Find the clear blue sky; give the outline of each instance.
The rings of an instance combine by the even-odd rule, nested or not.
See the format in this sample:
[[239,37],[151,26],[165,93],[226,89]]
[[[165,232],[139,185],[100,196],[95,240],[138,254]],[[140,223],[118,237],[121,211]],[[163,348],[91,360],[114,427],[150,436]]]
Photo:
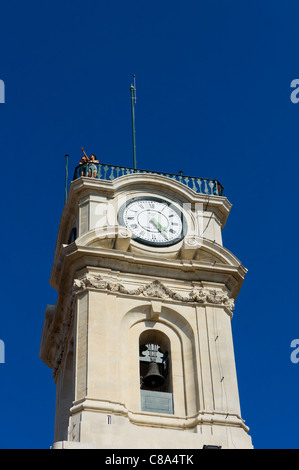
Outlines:
[[81,155],[81,146],[105,163],[132,166],[130,87],[132,76],[136,74],[137,95],[136,122],[137,167],[218,179],[225,188],[225,195],[234,206],[223,233],[224,245],[240,259],[248,271],[236,305],[232,322],[242,415],[249,427],[255,448],[298,448],[299,388],[299,365],[290,361],[290,342],[299,336],[298,279],[298,234],[299,104],[290,102],[291,81],[299,77],[299,1],[255,0],[164,1],[138,2],[85,0],[35,1],[10,0],[1,2],[0,59],[0,78],[5,82],[5,103],[0,105],[1,203],[1,297],[0,338],[5,342],[5,364],[0,364],[0,448],[49,448],[53,442],[55,388],[50,370],[39,358],[39,347],[46,305],[56,303],[56,293],[49,285],[49,281],[58,226],[64,202],[64,177],[65,153],[70,154],[70,176]]

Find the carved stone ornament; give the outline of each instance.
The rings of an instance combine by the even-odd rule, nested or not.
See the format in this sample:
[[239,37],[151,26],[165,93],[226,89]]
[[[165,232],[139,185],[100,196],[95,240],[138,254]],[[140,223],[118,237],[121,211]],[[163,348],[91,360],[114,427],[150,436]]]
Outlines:
[[223,305],[231,311],[234,309],[234,299],[228,297],[227,293],[216,289],[211,290],[202,288],[193,288],[188,295],[183,295],[172,290],[157,279],[145,285],[130,290],[120,283],[104,279],[100,276],[92,276],[88,275],[83,278],[74,280],[73,285],[71,300],[67,308],[65,318],[60,328],[56,331],[50,331],[49,334],[52,338],[52,341],[55,345],[56,352],[53,367],[53,377],[55,378],[64,354],[68,335],[73,316],[73,303],[77,295],[90,288],[105,290],[112,292],[119,292],[128,295],[142,296],[151,298],[166,299],[171,299],[183,302],[191,302],[203,304],[216,304]]
[[75,279],[73,285],[73,292],[77,294],[84,291],[89,288],[103,289],[113,292],[118,292],[129,295],[142,295],[146,297],[153,297],[163,299],[171,299],[184,302],[190,302],[210,304],[216,304],[223,305],[232,311],[234,308],[234,299],[228,297],[227,293],[217,289],[210,290],[202,288],[193,288],[189,295],[185,296],[170,289],[158,280],[153,281],[149,284],[132,289],[128,289],[122,284],[108,280],[104,280],[101,276],[90,276],[88,275],[82,279]]
[[70,301],[66,309],[65,317],[63,322],[59,328],[53,330],[54,327],[53,324],[50,326],[49,336],[51,336],[53,345],[53,349],[55,352],[55,356],[53,366],[53,370],[52,374],[55,379],[58,370],[61,364],[67,342],[67,337],[69,333],[73,317],[73,304],[75,300],[75,293],[73,292],[71,296]]

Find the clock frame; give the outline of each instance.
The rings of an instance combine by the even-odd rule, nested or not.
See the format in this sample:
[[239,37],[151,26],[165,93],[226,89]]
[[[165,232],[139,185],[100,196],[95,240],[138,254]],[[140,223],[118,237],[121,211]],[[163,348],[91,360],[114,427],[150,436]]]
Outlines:
[[[187,226],[185,218],[181,210],[175,204],[160,197],[152,196],[139,196],[128,199],[120,208],[118,214],[118,220],[119,224],[123,225],[130,229],[132,233],[132,238],[136,241],[145,245],[157,247],[166,247],[174,245],[182,240],[185,235]],[[145,220],[147,217],[149,225],[145,226],[142,222],[137,222],[141,219]],[[139,211],[134,214],[134,210],[129,208],[133,205],[138,208],[139,206]],[[166,236],[166,228],[168,231],[170,238]],[[158,210],[159,205],[164,209]],[[131,215],[127,215],[131,209]],[[147,211],[147,215],[143,214]],[[164,214],[161,213],[165,210]],[[162,224],[164,222],[164,227]],[[167,226],[165,227],[165,222]]]

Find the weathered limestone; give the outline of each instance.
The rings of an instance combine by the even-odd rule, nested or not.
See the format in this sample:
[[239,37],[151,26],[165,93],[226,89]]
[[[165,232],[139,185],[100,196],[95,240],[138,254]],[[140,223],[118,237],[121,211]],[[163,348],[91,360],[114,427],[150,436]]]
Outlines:
[[[226,448],[252,448],[247,426],[241,417],[231,326],[232,311],[246,272],[239,260],[223,246],[221,232],[226,222],[231,206],[225,197],[197,194],[182,184],[157,175],[137,174],[123,176],[112,181],[80,178],[72,182],[68,199],[61,218],[50,283],[59,292],[56,306],[47,306],[40,351],[41,358],[52,369],[57,389],[54,448],[202,448],[204,444],[217,445]],[[145,246],[133,239],[129,229],[118,225],[118,208],[128,199],[140,194],[158,196],[179,205],[187,222],[187,231],[182,241],[170,247]],[[142,411],[140,393],[139,352],[140,338],[163,342],[169,348],[170,362],[168,391],[173,398],[173,414]],[[74,241],[70,241],[71,230],[77,231]]]

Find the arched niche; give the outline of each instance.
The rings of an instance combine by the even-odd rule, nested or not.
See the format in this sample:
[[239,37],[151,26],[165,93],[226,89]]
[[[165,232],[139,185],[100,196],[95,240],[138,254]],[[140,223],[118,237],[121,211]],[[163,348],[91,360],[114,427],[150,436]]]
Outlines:
[[[142,332],[139,338],[139,353],[140,375],[140,388],[143,390],[156,390],[162,392],[167,392],[172,393],[173,389],[172,382],[172,371],[171,350],[169,338],[162,332],[154,328],[150,329],[147,329]],[[149,376],[151,370],[158,374],[158,379],[160,378],[157,384],[147,384],[144,379]],[[152,368],[150,366],[154,364]]]
[[122,400],[127,409],[135,413],[141,411],[140,398],[140,366],[139,359],[140,337],[142,342],[148,339],[156,339],[161,342],[161,347],[168,347],[171,353],[171,388],[173,395],[174,414],[178,416],[193,416],[199,409],[197,364],[195,350],[194,332],[188,321],[174,308],[162,306],[158,321],[149,320],[150,305],[143,304],[127,312],[124,316],[121,323],[122,339],[120,347],[121,364],[120,369],[122,388]]

